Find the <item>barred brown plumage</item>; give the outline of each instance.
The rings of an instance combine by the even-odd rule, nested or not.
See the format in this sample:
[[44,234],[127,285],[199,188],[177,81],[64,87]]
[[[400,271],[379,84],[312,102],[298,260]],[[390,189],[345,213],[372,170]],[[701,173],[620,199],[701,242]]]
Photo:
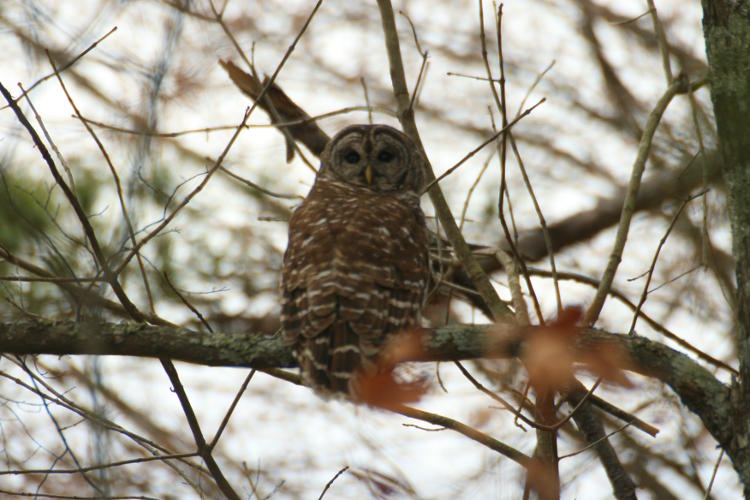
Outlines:
[[321,167],[310,193],[294,212],[289,223],[289,239],[282,270],[282,326],[284,339],[293,346],[300,365],[303,382],[323,394],[337,393],[356,397],[353,374],[373,369],[384,340],[417,322],[429,273],[427,232],[424,216],[419,206],[419,196],[423,181],[423,158],[411,140],[399,131],[385,125],[354,125],[344,129],[331,140],[321,155]]

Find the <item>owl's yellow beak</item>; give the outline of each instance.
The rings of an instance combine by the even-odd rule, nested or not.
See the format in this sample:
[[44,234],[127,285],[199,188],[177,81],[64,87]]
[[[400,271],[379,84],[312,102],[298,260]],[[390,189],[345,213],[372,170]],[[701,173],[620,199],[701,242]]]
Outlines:
[[367,165],[366,169],[365,170],[365,178],[368,185],[370,185],[372,181],[372,176],[373,174],[372,169],[370,165]]

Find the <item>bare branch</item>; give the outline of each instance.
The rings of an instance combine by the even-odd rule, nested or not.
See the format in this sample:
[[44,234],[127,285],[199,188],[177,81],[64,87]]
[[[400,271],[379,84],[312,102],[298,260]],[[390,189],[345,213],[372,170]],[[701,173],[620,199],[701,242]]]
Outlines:
[[601,279],[599,288],[583,319],[584,324],[591,325],[596,321],[607,297],[610,288],[614,279],[614,275],[621,260],[636,202],[642,176],[649,156],[652,140],[662,116],[673,97],[688,90],[688,81],[684,78],[679,78],[670,84],[649,115],[639,146],[623,206],[613,248],[606,268]]

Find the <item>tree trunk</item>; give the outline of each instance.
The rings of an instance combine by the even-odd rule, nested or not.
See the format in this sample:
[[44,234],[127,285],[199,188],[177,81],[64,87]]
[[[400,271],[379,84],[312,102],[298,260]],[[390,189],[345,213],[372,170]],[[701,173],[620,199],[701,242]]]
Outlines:
[[732,388],[732,435],[727,443],[721,443],[730,457],[743,482],[745,497],[750,499],[750,0],[703,0],[703,21],[711,84],[711,91],[725,176],[729,190],[728,208],[733,238],[733,252],[736,264],[737,294],[735,317],[740,373]]

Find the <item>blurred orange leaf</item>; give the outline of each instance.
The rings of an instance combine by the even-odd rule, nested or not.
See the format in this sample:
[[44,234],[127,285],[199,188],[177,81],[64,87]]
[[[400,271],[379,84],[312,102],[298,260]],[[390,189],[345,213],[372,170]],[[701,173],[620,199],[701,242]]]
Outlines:
[[528,463],[526,468],[527,472],[527,481],[530,488],[535,491],[540,499],[546,500],[550,500],[559,498],[559,487],[557,483],[557,479],[554,467],[535,457]]
[[374,406],[388,409],[392,409],[403,404],[417,401],[426,391],[428,387],[427,378],[421,378],[409,382],[397,380],[395,369],[398,363],[408,360],[420,359],[423,355],[423,333],[420,329],[414,328],[392,337],[384,347],[374,369],[363,371],[357,374],[354,384],[356,398],[361,402]]
[[585,368],[597,376],[608,382],[618,384],[629,388],[634,387],[632,383],[627,377],[623,369],[628,364],[626,354],[617,346],[610,345],[606,346],[599,346],[586,352],[579,357],[579,361],[583,364]]
[[528,371],[531,383],[537,391],[543,392],[564,390],[571,382],[578,368],[582,367],[607,381],[629,387],[633,386],[622,369],[628,364],[625,354],[615,346],[598,346],[581,352],[578,342],[583,330],[577,323],[581,316],[582,310],[578,307],[568,307],[562,311],[558,319],[543,326],[530,328],[521,356]]
[[372,406],[388,409],[394,409],[404,404],[418,401],[427,389],[428,385],[425,379],[408,382],[399,381],[395,379],[393,369],[369,374],[359,373],[355,381],[356,393],[357,400]]

